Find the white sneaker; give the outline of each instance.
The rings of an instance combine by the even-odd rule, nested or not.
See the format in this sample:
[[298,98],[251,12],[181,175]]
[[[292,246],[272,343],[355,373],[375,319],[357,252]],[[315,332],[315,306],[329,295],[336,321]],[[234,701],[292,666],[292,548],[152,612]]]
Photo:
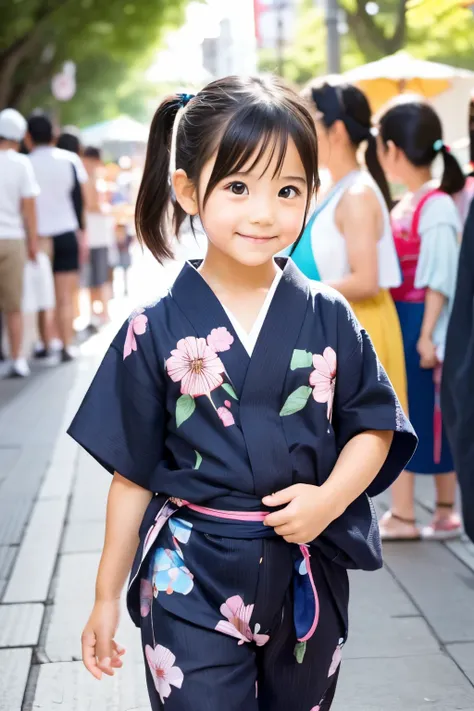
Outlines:
[[10,377],[28,377],[30,374],[30,369],[27,360],[24,358],[19,358],[12,362],[10,373]]

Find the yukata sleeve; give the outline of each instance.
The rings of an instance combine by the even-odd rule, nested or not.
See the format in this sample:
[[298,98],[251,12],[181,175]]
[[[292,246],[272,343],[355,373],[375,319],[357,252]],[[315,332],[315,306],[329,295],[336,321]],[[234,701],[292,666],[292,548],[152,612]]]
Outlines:
[[163,383],[160,378],[160,365],[155,349],[146,313],[139,312],[125,323],[110,345],[100,366],[68,431],[69,435],[112,475],[116,471],[129,480],[146,489],[152,490],[153,475],[163,457],[165,421],[165,410],[163,404]]
[[394,431],[394,436],[387,458],[378,475],[368,488],[367,492],[368,496],[374,496],[385,490],[393,483],[412,457],[417,445],[417,437],[399,402],[391,384],[378,358],[368,335],[358,322],[347,302],[341,298],[336,304],[339,308],[338,321],[338,363],[336,376],[333,424],[339,452],[355,436],[369,430],[384,431]]

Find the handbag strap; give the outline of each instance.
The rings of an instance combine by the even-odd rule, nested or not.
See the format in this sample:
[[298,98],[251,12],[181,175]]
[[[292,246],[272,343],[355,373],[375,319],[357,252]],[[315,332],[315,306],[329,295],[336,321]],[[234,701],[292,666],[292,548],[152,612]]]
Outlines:
[[443,195],[446,193],[437,188],[429,191],[421,198],[417,205],[413,215],[411,226],[411,239],[419,239],[419,225],[421,217],[422,211],[426,203],[433,197],[437,195]]

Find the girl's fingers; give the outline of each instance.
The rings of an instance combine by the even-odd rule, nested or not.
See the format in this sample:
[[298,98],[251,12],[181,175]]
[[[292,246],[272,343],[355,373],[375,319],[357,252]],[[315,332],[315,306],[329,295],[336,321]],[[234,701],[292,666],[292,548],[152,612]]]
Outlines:
[[84,665],[89,672],[99,681],[102,677],[102,673],[97,664],[96,653],[96,638],[94,633],[90,631],[84,631],[82,638],[82,656]]
[[96,653],[98,660],[98,666],[101,671],[110,676],[113,676],[114,672],[111,662],[114,650],[113,647],[113,641],[112,634],[106,630],[97,631]]
[[114,674],[114,670],[112,664],[112,660],[110,657],[106,657],[98,660],[98,666],[100,670],[104,673],[109,676],[113,676]]
[[294,535],[296,534],[295,527],[294,523],[289,523],[287,524],[275,527],[275,531],[278,535],[283,537],[288,536]]
[[120,656],[124,655],[126,653],[126,649],[120,645],[113,641],[113,646],[114,652]]

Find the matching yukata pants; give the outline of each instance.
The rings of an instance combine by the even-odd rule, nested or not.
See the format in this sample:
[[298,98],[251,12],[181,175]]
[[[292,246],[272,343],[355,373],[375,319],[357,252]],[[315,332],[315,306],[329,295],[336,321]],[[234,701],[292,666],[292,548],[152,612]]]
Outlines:
[[[294,546],[281,539],[239,540],[201,534],[193,531],[194,556],[186,550],[186,566],[195,573],[198,557],[201,563],[220,560],[220,565],[214,567],[215,577],[211,578],[206,568],[201,581],[194,579],[194,591],[201,587],[202,599],[199,614],[202,624],[197,623],[193,612],[166,609],[177,593],[170,590],[149,601],[149,613],[141,617],[141,629],[149,694],[152,711],[329,711],[335,693],[343,644],[347,634],[348,581],[346,570],[322,558],[316,549],[311,556],[311,569],[319,600],[319,620],[313,636],[304,644],[297,642],[294,621],[293,594]],[[229,597],[221,608],[223,587]],[[336,586],[331,578],[331,569],[336,569]],[[230,594],[238,590],[238,599]],[[238,605],[251,600],[251,605]]]

